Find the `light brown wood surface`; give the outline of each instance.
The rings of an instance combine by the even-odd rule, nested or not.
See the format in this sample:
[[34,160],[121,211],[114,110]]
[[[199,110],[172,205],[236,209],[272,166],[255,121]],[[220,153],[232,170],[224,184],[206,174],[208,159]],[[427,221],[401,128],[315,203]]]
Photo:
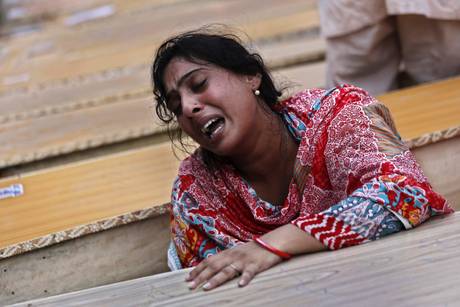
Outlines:
[[13,184],[22,184],[24,188],[24,195],[14,198],[0,199],[0,248],[107,218],[165,204],[169,199],[173,179],[177,173],[178,161],[171,152],[170,144],[165,143],[142,149],[56,168],[32,173],[26,175],[0,180],[0,187],[7,187]]
[[272,268],[260,274],[245,288],[238,288],[235,280],[217,289],[205,293],[200,289],[191,292],[184,281],[187,270],[170,273],[166,273],[34,301],[25,302],[15,306],[212,306],[368,306],[456,306],[460,298],[460,248],[460,214],[456,213],[446,217],[429,221],[415,229],[396,234],[377,241],[358,246],[335,251],[301,256]]
[[[324,55],[324,43],[318,36],[319,21],[315,1],[290,0],[285,2],[273,1],[225,1],[200,1],[200,10],[196,10],[196,1],[181,0],[157,1],[138,0],[130,2],[116,1],[106,2],[116,7],[115,15],[75,27],[63,27],[59,20],[46,25],[43,31],[27,36],[10,39],[0,59],[2,67],[0,74],[4,87],[0,86],[0,168],[17,165],[136,138],[164,131],[155,121],[152,108],[153,102],[149,80],[149,62],[157,45],[171,33],[213,21],[227,22],[244,30],[253,38],[255,47],[260,49],[270,66],[275,68],[321,59]],[[72,6],[60,8],[62,12],[73,12]],[[6,82],[6,80],[22,79],[24,83]],[[285,39],[291,35],[299,39]],[[124,56],[128,62],[119,59]],[[297,36],[306,31],[305,35]]]
[[169,216],[165,214],[84,236],[47,247],[0,260],[0,270],[1,274],[0,287],[0,306],[89,288],[151,275],[168,271],[166,260],[166,251],[170,241]]
[[[14,91],[0,96],[0,124],[12,121],[33,118],[43,117],[60,113],[64,113],[93,106],[117,102],[134,97],[143,97],[153,102],[152,87],[150,80],[150,63],[145,63],[134,66],[122,67],[100,72],[67,82],[47,84],[43,87],[32,87],[23,91]],[[261,44],[258,46],[256,42],[249,47],[254,50],[261,53],[270,68],[280,68],[301,63],[316,61],[324,56],[324,41],[315,35],[311,37],[304,37]],[[311,83],[311,86],[324,84],[324,72],[318,80],[321,84]]]
[[388,106],[396,122],[399,131],[404,139],[414,139],[429,133],[444,131],[450,128],[456,127],[460,127],[460,76],[453,78],[444,80],[388,93],[377,98]]
[[150,98],[137,98],[122,100],[116,103],[106,104],[65,113],[61,113],[50,116],[25,120],[8,122],[0,126],[0,167],[19,164],[26,162],[40,160],[47,157],[60,155],[103,145],[154,134],[164,130],[164,128],[155,117],[152,107],[153,103]]
[[[149,136],[165,131],[165,127],[158,119],[155,114],[153,96],[148,89],[139,93],[127,94],[121,94],[118,98],[111,100],[110,98],[94,105],[88,104],[66,112],[65,108],[57,113],[40,116],[38,112],[36,117],[31,117],[20,120],[7,121],[0,125],[0,154],[0,168],[40,160],[46,158],[137,138],[143,136]],[[307,72],[311,76],[308,80],[310,87],[322,85],[323,74],[323,64],[311,64],[306,67],[302,66],[302,72]],[[290,80],[292,73],[297,73],[298,69],[294,68],[289,68],[276,71],[275,76],[280,80]],[[96,88],[89,82],[88,87]],[[12,98],[10,105],[15,103]],[[28,105],[30,100],[24,100]],[[118,82],[114,82],[115,87]],[[67,91],[66,95],[71,95]]]
[[[289,33],[298,33],[319,25],[318,16],[314,0],[263,1],[259,0],[250,2],[242,0],[228,1],[212,1],[202,0],[198,5],[196,1],[187,1],[174,5],[145,5],[135,10],[80,27],[56,27],[32,35],[11,40],[2,58],[2,70],[0,74],[0,92],[22,86],[27,81],[27,86],[99,72],[110,68],[130,66],[141,64],[152,58],[154,51],[160,42],[173,33],[215,22],[237,26],[255,40],[277,37]],[[37,56],[31,56],[35,47],[46,43],[50,45],[47,52],[43,52]],[[200,10],[196,9],[199,4]]]

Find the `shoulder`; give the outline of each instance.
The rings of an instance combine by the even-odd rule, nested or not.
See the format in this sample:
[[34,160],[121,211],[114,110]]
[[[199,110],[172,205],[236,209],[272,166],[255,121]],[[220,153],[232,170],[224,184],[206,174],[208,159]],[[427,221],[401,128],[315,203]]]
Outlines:
[[333,111],[337,111],[348,105],[358,105],[365,106],[377,102],[373,97],[369,95],[367,91],[352,85],[344,84],[327,90],[318,88],[308,89],[302,91],[278,103],[276,110],[281,113],[293,113],[304,122],[310,120],[314,117],[321,117],[325,116]]
[[293,114],[303,120],[304,120],[306,115],[311,109],[315,102],[322,98],[326,90],[318,88],[314,88],[312,89],[306,89],[295,94],[277,103],[275,107],[275,111],[286,114],[287,113]]
[[354,106],[360,106],[364,107],[374,104],[378,101],[365,90],[353,85],[345,84],[340,86],[339,86],[332,89],[326,94],[323,100],[327,101],[331,108],[335,110],[339,110],[347,106],[353,105]]
[[311,89],[306,89],[296,93],[293,95],[283,100],[278,103],[278,107],[281,108],[296,106],[298,106],[311,105],[314,101],[315,100],[322,97],[326,91],[326,90],[319,88],[313,88]]

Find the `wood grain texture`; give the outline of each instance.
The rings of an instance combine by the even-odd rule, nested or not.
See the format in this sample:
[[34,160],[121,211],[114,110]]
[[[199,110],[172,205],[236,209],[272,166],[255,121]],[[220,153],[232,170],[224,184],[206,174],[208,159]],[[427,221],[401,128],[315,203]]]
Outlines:
[[[165,130],[155,123],[152,109],[153,101],[149,79],[149,61],[159,43],[171,33],[213,21],[228,22],[244,30],[258,43],[272,68],[321,58],[324,54],[324,44],[318,37],[318,17],[315,1],[290,0],[285,2],[273,1],[232,1],[200,1],[201,9],[196,12],[196,1],[153,1],[139,0],[130,2],[115,1],[111,2],[117,9],[113,17],[75,27],[61,27],[58,22],[51,23],[42,31],[29,36],[10,39],[7,48],[2,50],[0,79],[25,75],[25,87],[16,83],[0,85],[0,141],[0,168],[12,166],[154,134]],[[276,39],[314,29],[313,40],[292,40]],[[33,50],[48,45],[45,53],[35,54]],[[70,6],[61,8],[62,13],[75,11]],[[121,61],[120,57],[126,57],[128,62]],[[157,32],[151,29],[164,29]]]
[[[141,137],[154,135],[165,131],[166,127],[155,116],[153,95],[147,90],[139,95],[122,95],[117,99],[94,105],[88,105],[64,113],[65,109],[59,113],[10,121],[0,124],[0,144],[7,144],[0,147],[0,168],[41,160],[45,158],[57,156],[72,152],[80,151]],[[300,72],[308,75],[309,88],[323,84],[323,63],[301,66]],[[275,75],[280,83],[299,73],[299,68],[293,68],[276,71]]]
[[[254,40],[271,38],[294,32],[298,33],[319,26],[319,19],[313,0],[290,0],[281,2],[276,0],[262,1],[216,1],[202,0],[199,5],[201,10],[196,10],[197,5],[196,1],[187,1],[173,5],[146,5],[128,13],[122,13],[114,17],[80,27],[56,27],[31,36],[11,40],[6,53],[2,58],[2,70],[0,74],[0,92],[23,86],[25,81],[29,85],[82,76],[111,68],[138,65],[151,59],[156,48],[164,39],[174,33],[211,23],[224,23],[235,26],[243,30]],[[50,45],[48,52],[39,56],[30,56],[30,50],[45,41]],[[24,82],[11,82],[16,79]]]
[[0,199],[0,247],[4,247],[62,231],[103,219],[162,205],[169,201],[172,182],[176,175],[179,162],[173,155],[169,143],[158,145],[83,162],[0,180],[0,187],[6,187],[16,183],[24,186],[24,195],[14,198]]
[[151,275],[168,271],[166,260],[166,251],[169,244],[170,233],[169,228],[169,216],[165,214],[151,218],[78,238],[5,259],[0,260],[0,270],[1,274],[0,287],[0,298],[1,306],[8,304],[70,292]]
[[451,128],[460,126],[460,77],[456,77],[440,81],[434,82],[392,92],[379,96],[378,99],[387,105],[391,111],[401,135],[406,139],[415,139],[429,133],[444,131]]
[[19,164],[43,159],[47,157],[54,156],[86,149],[162,132],[166,129],[156,118],[154,114],[152,98],[137,98],[122,100],[116,103],[101,105],[89,108],[80,109],[72,112],[56,114],[52,116],[10,122],[0,125],[0,167]]
[[[150,83],[150,63],[139,64],[139,65],[115,68],[89,75],[84,78],[61,83],[55,83],[47,84],[42,87],[32,87],[26,90],[0,95],[0,125],[7,122],[48,116],[60,113],[64,113],[105,104],[114,103],[137,97],[141,97],[153,102],[152,87]],[[255,51],[260,53],[267,63],[270,68],[281,68],[298,64],[321,60],[324,56],[324,41],[315,34],[312,38],[306,37],[271,42],[258,45],[257,41],[249,47]],[[324,78],[317,80],[323,85]],[[317,85],[312,83],[311,86]]]
[[460,298],[460,248],[460,214],[456,213],[446,217],[433,219],[415,229],[396,234],[375,242],[331,252],[324,252],[297,257],[260,274],[246,288],[238,288],[235,280],[215,290],[204,292],[200,289],[193,291],[188,290],[184,280],[187,270],[161,274],[34,301],[29,301],[14,306],[207,306],[211,305],[222,306],[306,306],[386,306],[390,305],[405,306],[455,306]]

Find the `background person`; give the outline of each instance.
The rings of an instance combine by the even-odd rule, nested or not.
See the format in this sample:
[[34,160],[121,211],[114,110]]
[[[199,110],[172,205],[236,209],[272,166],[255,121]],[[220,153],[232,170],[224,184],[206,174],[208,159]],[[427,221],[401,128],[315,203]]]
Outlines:
[[[373,95],[380,94],[407,85],[412,85],[453,76],[460,74],[460,1],[454,0],[319,0],[319,5],[322,33],[326,40],[327,52],[326,60],[327,64],[326,85],[330,87],[343,83],[351,83],[366,89]],[[398,75],[401,70],[404,74]]]

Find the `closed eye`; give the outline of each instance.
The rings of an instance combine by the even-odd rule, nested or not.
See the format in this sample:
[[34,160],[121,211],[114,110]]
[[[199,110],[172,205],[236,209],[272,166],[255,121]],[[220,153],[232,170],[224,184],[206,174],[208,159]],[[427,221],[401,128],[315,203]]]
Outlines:
[[203,79],[202,81],[195,84],[191,87],[192,91],[196,93],[197,92],[198,92],[202,91],[205,87],[205,86],[207,83],[207,79]]

